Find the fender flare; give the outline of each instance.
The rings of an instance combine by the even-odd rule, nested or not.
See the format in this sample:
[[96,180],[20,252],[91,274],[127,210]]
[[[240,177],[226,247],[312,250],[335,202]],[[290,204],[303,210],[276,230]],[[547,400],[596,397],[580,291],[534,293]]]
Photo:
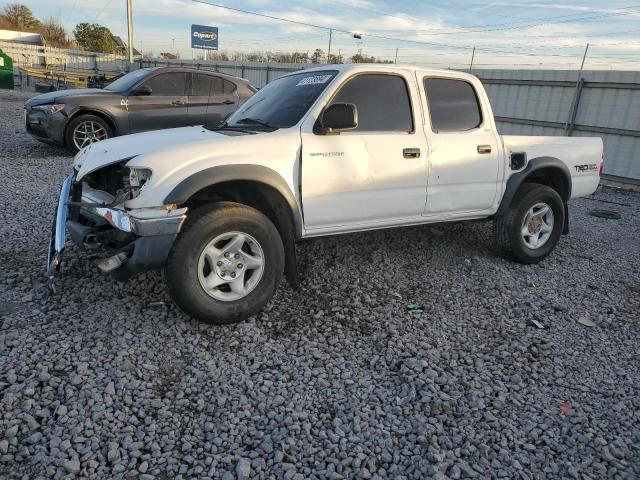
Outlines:
[[207,168],[186,178],[176,185],[163,201],[164,204],[183,204],[192,196],[203,189],[220,183],[232,181],[252,181],[264,184],[273,188],[284,198],[288,205],[292,216],[294,231],[299,238],[302,232],[302,218],[298,204],[289,186],[279,173],[269,168],[260,165],[248,164],[239,165],[224,165]]
[[572,180],[570,172],[566,164],[557,158],[544,156],[545,157],[537,157],[528,161],[524,169],[515,173],[509,178],[499,207],[496,215],[504,214],[510,205],[519,188],[529,175],[539,170],[546,168],[554,168],[562,172],[567,189],[566,196],[563,201],[566,205],[571,196],[572,184]]

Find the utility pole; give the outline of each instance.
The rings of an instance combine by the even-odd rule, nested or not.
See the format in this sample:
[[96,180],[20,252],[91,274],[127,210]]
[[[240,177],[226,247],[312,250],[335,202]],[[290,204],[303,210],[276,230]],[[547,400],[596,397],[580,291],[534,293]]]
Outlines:
[[133,30],[132,7],[132,0],[127,0],[127,11],[128,33],[128,54],[129,70],[133,61]]
[[173,52],[177,57],[177,53],[175,47],[175,38],[172,38],[172,42],[173,46],[172,47]]
[[398,52],[398,48],[396,48],[395,55],[394,65],[395,64],[397,64]]
[[332,37],[332,30],[330,27],[329,32],[329,40],[328,49],[327,60],[327,64],[331,63],[330,62],[331,49]]
[[475,53],[475,45],[473,48],[471,60],[469,68],[469,73],[471,73],[473,66],[474,59]]

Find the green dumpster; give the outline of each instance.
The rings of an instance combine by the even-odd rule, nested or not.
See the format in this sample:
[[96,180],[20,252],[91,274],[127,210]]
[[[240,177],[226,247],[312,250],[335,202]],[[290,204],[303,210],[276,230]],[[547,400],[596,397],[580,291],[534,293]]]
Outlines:
[[11,57],[3,53],[0,49],[0,89],[14,89],[13,63]]

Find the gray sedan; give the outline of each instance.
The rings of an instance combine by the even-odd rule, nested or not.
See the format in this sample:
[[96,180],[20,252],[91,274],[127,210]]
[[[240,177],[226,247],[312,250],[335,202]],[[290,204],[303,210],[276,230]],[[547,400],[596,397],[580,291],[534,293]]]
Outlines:
[[209,71],[173,67],[163,68],[156,67],[135,70],[118,79],[103,89],[73,89],[42,94],[29,99],[25,104],[25,125],[27,132],[43,142],[65,147],[74,152],[91,143],[115,136],[152,130],[204,124],[214,125],[221,122],[257,91],[247,80]]

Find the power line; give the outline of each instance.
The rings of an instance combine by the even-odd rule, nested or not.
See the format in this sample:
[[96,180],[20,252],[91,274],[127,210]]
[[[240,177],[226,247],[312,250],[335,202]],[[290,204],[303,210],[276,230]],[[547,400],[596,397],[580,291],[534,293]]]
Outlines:
[[[203,0],[192,0],[195,2],[213,6],[237,12],[290,23],[301,25],[309,27],[322,29],[327,31],[331,30],[336,33],[346,34],[352,36],[358,32],[300,21],[241,9]],[[445,48],[461,50],[472,50],[474,46],[457,45],[395,37],[385,35],[369,33],[364,34],[360,33],[366,37],[377,38],[391,41],[430,46],[440,48]],[[495,50],[491,50],[491,47],[477,47],[478,49],[495,53],[520,53],[518,52],[510,52]],[[629,12],[617,12],[600,15],[600,17],[624,14],[629,14]],[[560,56],[573,57],[573,55],[550,54],[547,56]],[[535,53],[529,53],[523,55],[534,56],[540,55]],[[628,7],[623,7],[628,9],[639,7],[635,5]]]

